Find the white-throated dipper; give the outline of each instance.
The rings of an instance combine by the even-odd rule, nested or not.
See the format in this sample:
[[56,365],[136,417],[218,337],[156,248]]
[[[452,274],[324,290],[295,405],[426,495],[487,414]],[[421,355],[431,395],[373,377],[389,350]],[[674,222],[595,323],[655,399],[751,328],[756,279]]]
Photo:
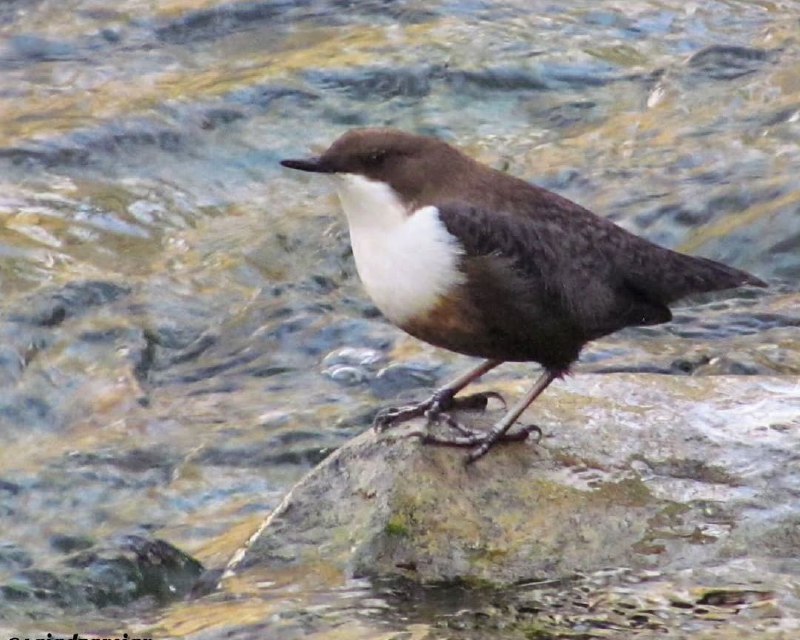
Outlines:
[[[750,274],[704,258],[688,256],[663,248],[632,234],[566,198],[486,166],[439,139],[388,129],[355,129],[343,135],[318,157],[280,162],[287,168],[333,175],[341,204],[347,217],[353,253],[360,278],[378,309],[394,324],[419,339],[448,350],[485,359],[481,364],[452,381],[418,404],[382,411],[375,420],[379,429],[423,414],[430,421],[444,419],[458,436],[426,435],[425,442],[473,447],[467,462],[480,458],[498,441],[523,439],[529,432],[507,433],[520,415],[554,380],[566,374],[586,343],[626,327],[665,323],[672,319],[669,304],[687,295],[749,285],[763,287],[767,284]],[[529,391],[488,431],[467,430],[445,412],[457,404],[456,393],[504,361],[538,362],[545,370]]]

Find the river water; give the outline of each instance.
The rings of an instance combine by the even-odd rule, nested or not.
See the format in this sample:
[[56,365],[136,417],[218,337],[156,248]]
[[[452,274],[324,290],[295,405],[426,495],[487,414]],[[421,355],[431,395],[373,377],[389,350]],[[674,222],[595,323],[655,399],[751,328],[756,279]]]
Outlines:
[[[770,281],[770,290],[687,302],[670,326],[626,332],[589,346],[577,371],[647,371],[681,375],[800,375],[800,44],[800,3],[787,1],[634,1],[444,0],[424,2],[319,0],[231,2],[215,0],[8,0],[0,5],[0,238],[0,512],[4,520],[0,555],[0,619],[10,630],[118,628],[119,621],[154,615],[152,599],[122,598],[113,606],[78,589],[63,597],[74,549],[117,549],[113,541],[132,535],[166,540],[211,567],[221,567],[290,485],[326,453],[366,427],[376,409],[396,397],[418,395],[461,368],[467,360],[415,343],[382,321],[357,283],[343,220],[328,184],[280,169],[277,160],[319,150],[351,126],[388,125],[444,137],[482,161],[550,188],[663,245],[728,262]],[[263,596],[216,610],[207,632],[242,620],[266,615]],[[368,588],[358,583],[335,595],[351,609],[369,608]],[[352,637],[372,637],[343,613]],[[162,634],[204,633],[201,622]],[[504,375],[530,375],[530,368],[516,367]],[[393,620],[382,604],[373,615]]]

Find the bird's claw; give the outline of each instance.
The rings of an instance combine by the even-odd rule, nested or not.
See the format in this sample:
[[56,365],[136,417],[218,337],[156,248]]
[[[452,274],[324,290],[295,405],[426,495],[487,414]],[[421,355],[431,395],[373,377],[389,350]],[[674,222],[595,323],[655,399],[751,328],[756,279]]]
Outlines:
[[429,423],[437,421],[440,415],[453,405],[453,393],[445,391],[438,391],[429,398],[419,403],[397,407],[383,409],[377,413],[373,421],[373,427],[376,431],[381,432],[393,426],[412,419],[424,416]]
[[426,409],[420,405],[408,405],[399,407],[392,407],[380,410],[375,416],[373,420],[373,427],[377,432],[381,432],[399,423],[424,415]]
[[525,432],[526,436],[530,436],[530,434],[535,432],[536,436],[534,443],[539,444],[543,437],[543,431],[538,425],[532,424],[524,427],[519,432]]
[[527,439],[531,433],[536,433],[536,444],[541,440],[543,433],[537,425],[530,425],[510,433],[471,429],[462,424],[447,411],[452,409],[484,411],[490,399],[497,399],[506,407],[506,401],[500,393],[489,391],[454,398],[452,393],[446,390],[440,390],[424,401],[415,404],[383,409],[376,414],[372,427],[379,433],[391,427],[415,418],[424,417],[428,425],[440,423],[454,431],[457,435],[440,435],[429,431],[420,435],[423,443],[443,446],[466,447],[473,448],[466,460],[468,464],[482,457],[498,442],[519,442]]
[[505,399],[500,393],[493,391],[488,391],[457,397],[447,390],[440,390],[424,401],[399,407],[392,407],[380,410],[376,415],[373,421],[373,428],[380,432],[390,427],[412,419],[425,416],[429,424],[438,421],[442,418],[452,426],[454,419],[444,413],[451,409],[473,411],[484,411],[490,399],[495,399],[501,401],[504,410],[507,406]]
[[482,448],[486,445],[486,451],[497,442],[516,442],[526,440],[532,431],[537,431],[537,443],[541,438],[541,428],[534,426],[517,430],[493,437],[490,431],[470,429],[451,419],[447,421],[447,425],[462,434],[454,437],[430,433],[422,435],[422,441],[427,444],[434,444],[443,446],[464,447],[475,447]]
[[466,458],[467,465],[474,462],[485,455],[494,445],[500,442],[517,442],[527,440],[531,433],[536,433],[535,443],[539,443],[544,435],[541,428],[536,425],[529,425],[515,431],[495,434],[491,431],[469,429],[451,418],[447,422],[448,426],[459,432],[460,436],[445,436],[431,433],[427,433],[422,436],[423,443],[445,446],[473,448]]

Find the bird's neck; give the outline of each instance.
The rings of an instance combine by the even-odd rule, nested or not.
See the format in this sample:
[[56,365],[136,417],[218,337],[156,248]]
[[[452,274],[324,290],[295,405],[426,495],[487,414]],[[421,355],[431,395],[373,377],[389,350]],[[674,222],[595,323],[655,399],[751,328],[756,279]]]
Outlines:
[[335,177],[337,193],[343,210],[347,218],[351,231],[361,228],[390,231],[396,229],[404,223],[411,213],[399,196],[390,185],[353,174],[342,174]]

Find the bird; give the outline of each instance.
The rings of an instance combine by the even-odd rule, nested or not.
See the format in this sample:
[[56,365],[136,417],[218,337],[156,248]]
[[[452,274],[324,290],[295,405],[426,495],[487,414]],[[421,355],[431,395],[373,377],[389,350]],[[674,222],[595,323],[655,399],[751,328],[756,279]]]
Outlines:
[[[746,286],[767,287],[760,278],[709,259],[682,254],[648,241],[556,193],[482,164],[442,139],[389,128],[361,128],[348,130],[318,156],[280,161],[285,168],[331,176],[347,221],[352,250],[359,278],[377,308],[393,324],[419,340],[450,351],[482,359],[480,363],[436,390],[430,397],[413,404],[379,411],[373,426],[379,431],[416,417],[426,417],[429,425],[440,421],[452,428],[451,434],[426,433],[425,443],[468,447],[467,464],[482,458],[497,442],[525,439],[536,426],[509,433],[519,417],[554,381],[567,375],[587,343],[627,327],[657,325],[671,321],[670,304],[688,295]],[[485,406],[488,398],[502,396],[492,392],[457,397],[469,384],[504,362],[534,362],[542,366],[543,372],[524,395],[489,429],[470,429],[451,416],[457,406]]]

